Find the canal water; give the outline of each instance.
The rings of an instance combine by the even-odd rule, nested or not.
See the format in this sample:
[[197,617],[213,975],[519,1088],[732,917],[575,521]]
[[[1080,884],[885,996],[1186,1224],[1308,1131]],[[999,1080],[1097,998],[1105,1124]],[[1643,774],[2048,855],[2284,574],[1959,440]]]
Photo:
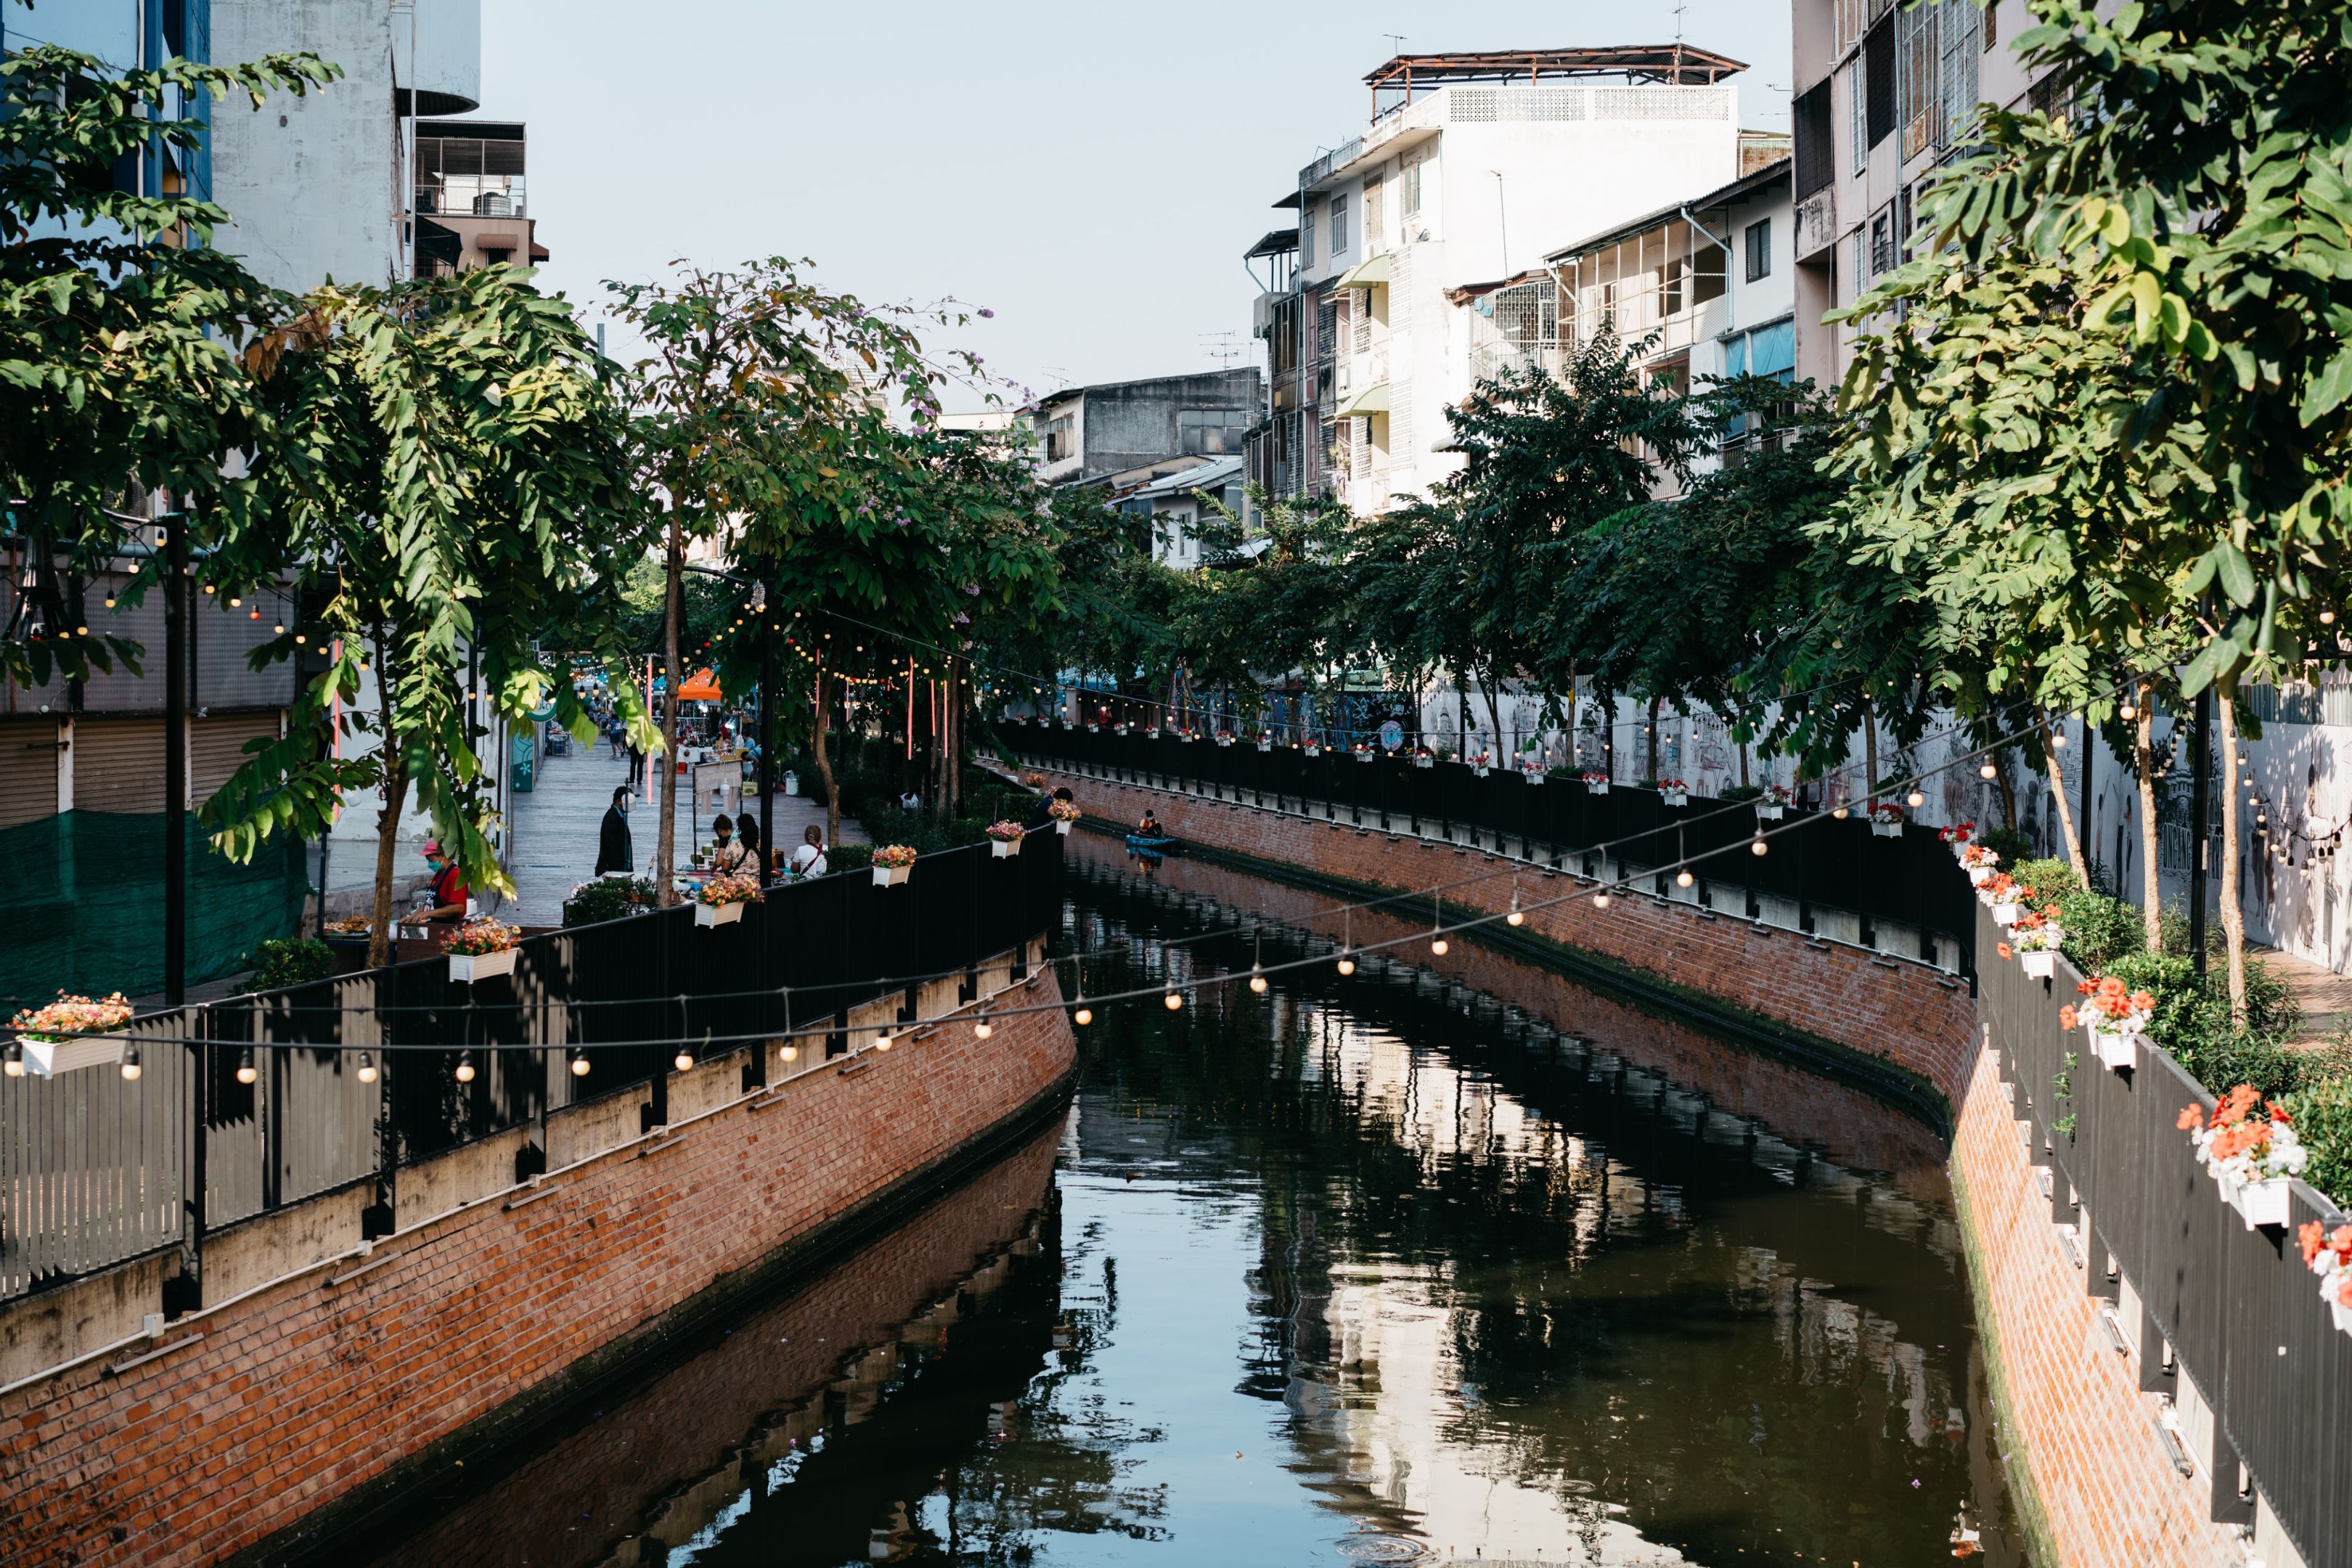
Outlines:
[[[2021,1564],[1960,1249],[1933,1136],[1887,1107],[1459,941],[1447,968],[1419,944],[1342,978],[1329,963],[1276,977],[1265,994],[1192,985],[1188,1006],[1107,1005],[1082,1036],[1082,1080],[1067,1117],[933,1207],[628,1391],[471,1475],[459,1471],[344,1561],[425,1564],[1280,1564],[1479,1562],[1568,1564]],[[1161,984],[1326,952],[1310,895],[1199,865],[1143,866],[1076,838],[1064,950],[1083,952],[1088,992]]]

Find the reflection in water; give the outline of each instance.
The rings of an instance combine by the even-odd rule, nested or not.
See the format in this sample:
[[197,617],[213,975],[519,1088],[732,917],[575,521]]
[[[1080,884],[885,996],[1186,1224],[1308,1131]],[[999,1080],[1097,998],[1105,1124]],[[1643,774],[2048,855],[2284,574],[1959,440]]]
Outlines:
[[[1612,1007],[1545,1021],[1402,963],[1370,962],[1349,982],[1321,967],[1260,997],[1221,986],[1184,1010],[1107,1008],[1087,1036],[1082,1085],[1045,1201],[1031,1150],[735,1336],[826,1338],[824,1354],[797,1371],[762,1357],[726,1369],[686,1365],[438,1521],[394,1561],[841,1564],[868,1562],[1272,1563],[1470,1560],[1589,1563],[2017,1563],[1957,1237],[1933,1152],[1907,1132],[1832,1142],[1725,1111],[1689,1041],[1672,1046],[1680,1082],[1656,1071],[1654,1039],[1584,1037]],[[1248,966],[1255,948],[1242,937],[1165,945],[1233,919],[1202,893],[1245,902],[1255,883],[1182,864],[1159,868],[1155,882],[1076,856],[1066,943],[1087,952],[1089,991]],[[1804,1107],[1812,1079],[1738,1058],[1736,1095]],[[1923,1150],[1874,1173],[1825,1149]],[[704,1434],[675,1454],[660,1447],[674,1421]],[[559,1527],[547,1489],[588,1521]],[[1266,959],[1303,951],[1269,928]]]

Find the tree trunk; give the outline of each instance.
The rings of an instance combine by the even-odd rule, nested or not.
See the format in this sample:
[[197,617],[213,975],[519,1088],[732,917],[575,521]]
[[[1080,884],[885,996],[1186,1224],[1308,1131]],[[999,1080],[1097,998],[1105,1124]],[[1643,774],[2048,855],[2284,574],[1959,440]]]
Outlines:
[[1866,776],[1864,795],[1866,799],[1874,801],[1881,784],[1874,703],[1865,700],[1864,706],[1864,731],[1865,741],[1865,760]]
[[2002,804],[2005,826],[2012,831],[2018,830],[2020,822],[2016,792],[2006,763],[2005,751],[1997,751],[1990,756],[1995,767],[1995,784]]
[[680,684],[679,645],[683,558],[682,524],[674,507],[669,515],[665,615],[665,667],[667,681],[662,721],[663,749],[659,760],[662,783],[656,874],[658,907],[668,907],[674,900],[676,756],[677,752],[678,691]]
[[2229,1005],[2233,1027],[2244,1029],[2248,1020],[2244,923],[2240,896],[2239,851],[2241,827],[2239,795],[2239,758],[2234,719],[2235,697],[2231,685],[2217,685],[2216,696],[2222,748],[2221,817],[2223,847],[2220,883],[2220,917],[2227,950]]
[[2152,689],[2147,682],[2141,682],[2137,692],[2138,709],[2135,737],[2135,752],[2141,790],[2140,835],[2141,845],[2144,933],[2147,952],[2162,952],[2160,887],[2158,861],[2158,827],[2153,741]]
[[969,682],[963,673],[965,667],[960,658],[951,656],[949,661],[950,678],[949,767],[950,816],[961,816],[964,801],[961,755],[965,742],[966,706],[963,694]]
[[813,752],[815,763],[826,795],[826,842],[828,848],[837,840],[841,816],[837,786],[828,752],[829,708],[824,684],[824,670],[821,656],[814,675],[814,706]]
[[1645,729],[1646,749],[1645,773],[1654,786],[1659,776],[1659,738],[1657,730],[1661,699],[1654,695],[1649,699]]
[[379,626],[374,638],[375,669],[379,693],[379,754],[384,768],[383,786],[384,804],[379,815],[377,860],[367,963],[370,968],[382,968],[390,963],[393,926],[393,884],[395,869],[398,823],[404,807],[408,781],[404,764],[393,736],[391,699],[392,669],[386,658],[383,632]]
[[1500,754],[1502,749],[1502,729],[1499,713],[1499,682],[1497,672],[1490,668],[1482,678],[1492,731],[1488,751]]
[[2086,888],[2090,885],[2090,874],[2084,847],[2076,829],[2066,796],[2063,773],[2046,714],[2038,717],[2053,802],[2060,826],[2063,843],[2071,865]]

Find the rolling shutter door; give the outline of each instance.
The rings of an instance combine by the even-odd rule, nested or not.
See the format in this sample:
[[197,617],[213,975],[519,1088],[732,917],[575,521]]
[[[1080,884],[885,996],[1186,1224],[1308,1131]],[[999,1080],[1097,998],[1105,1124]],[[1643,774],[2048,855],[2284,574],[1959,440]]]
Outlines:
[[157,815],[166,809],[163,783],[164,741],[163,721],[158,718],[78,720],[72,746],[75,808],[79,811]]
[[0,828],[19,826],[56,815],[58,804],[58,722],[52,719],[0,721]]
[[194,722],[191,751],[192,805],[201,805],[221,787],[247,760],[242,749],[247,742],[256,738],[276,739],[279,733],[279,715],[275,711],[199,719]]

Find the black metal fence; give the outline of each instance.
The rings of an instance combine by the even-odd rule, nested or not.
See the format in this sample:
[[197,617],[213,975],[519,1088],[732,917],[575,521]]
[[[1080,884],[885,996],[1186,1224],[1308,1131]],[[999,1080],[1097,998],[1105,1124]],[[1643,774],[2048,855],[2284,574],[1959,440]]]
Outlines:
[[1482,777],[1466,763],[1441,762],[1420,767],[1402,755],[1321,754],[1240,740],[1233,745],[1033,723],[1009,725],[1004,731],[1017,751],[1099,777],[1196,793],[1213,792],[1262,806],[1325,813],[1353,825],[1403,834],[1461,827],[1486,834],[1531,858],[1598,875],[1604,852],[1611,874],[1654,872],[1661,885],[1685,863],[1699,880],[1702,899],[1710,881],[1794,904],[1799,929],[1812,931],[1817,908],[1857,915],[1863,945],[1874,945],[1873,926],[1892,923],[1917,931],[1923,951],[1903,955],[1944,962],[1964,975],[1974,969],[1975,900],[1935,830],[1906,824],[1899,837],[1879,836],[1864,817],[1788,810],[1764,857],[1748,850],[1760,822],[1753,809],[1692,794],[1684,806],[1669,806],[1658,792],[1618,784],[1594,795],[1575,778],[1549,778],[1538,784],[1499,765]]
[[[2212,1418],[2210,1451],[2189,1455],[2219,1522],[2252,1523],[2256,1485],[2307,1564],[2352,1563],[2352,1421],[2336,1411],[2352,1391],[2352,1337],[2338,1331],[2300,1256],[2294,1227],[2310,1220],[2343,1223],[2333,1205],[2305,1183],[2294,1183],[2288,1226],[2249,1229],[2200,1164],[2177,1119],[2184,1106],[2215,1102],[2165,1051],[2142,1047],[2137,1068],[2115,1072],[2100,1066],[2083,1034],[2061,1031],[2058,1012],[2075,998],[2079,973],[2062,960],[2053,981],[2028,978],[2014,963],[1993,963],[1979,978],[1979,1007],[2034,1164],[2048,1173],[2052,1223],[2063,1226],[2089,1294],[2116,1303],[2119,1333],[2137,1362],[2142,1387],[2189,1404],[2183,1375]],[[1997,938],[1987,913],[1979,942]]]
[[[552,1109],[653,1085],[648,1124],[665,1120],[667,1078],[681,1039],[695,1055],[721,1055],[788,1030],[814,1028],[898,992],[910,1018],[917,979],[964,972],[963,995],[976,995],[981,964],[1052,931],[1059,916],[1061,839],[1040,832],[1004,859],[984,844],[920,858],[907,883],[885,889],[864,869],[774,889],[733,924],[698,928],[691,906],[525,939],[512,975],[456,984],[440,957],[142,1017],[125,1031],[141,1048],[142,1076],[130,1082],[110,1068],[0,1079],[0,1299],[21,1295],[192,1237],[191,1233],[387,1175],[400,1165],[530,1121]],[[850,1045],[837,1033],[802,1042],[835,1055]],[[472,1080],[457,1080],[458,1053],[471,1052]],[[567,1058],[583,1050],[592,1070],[575,1078]],[[363,1051],[375,1081],[360,1080]]]

